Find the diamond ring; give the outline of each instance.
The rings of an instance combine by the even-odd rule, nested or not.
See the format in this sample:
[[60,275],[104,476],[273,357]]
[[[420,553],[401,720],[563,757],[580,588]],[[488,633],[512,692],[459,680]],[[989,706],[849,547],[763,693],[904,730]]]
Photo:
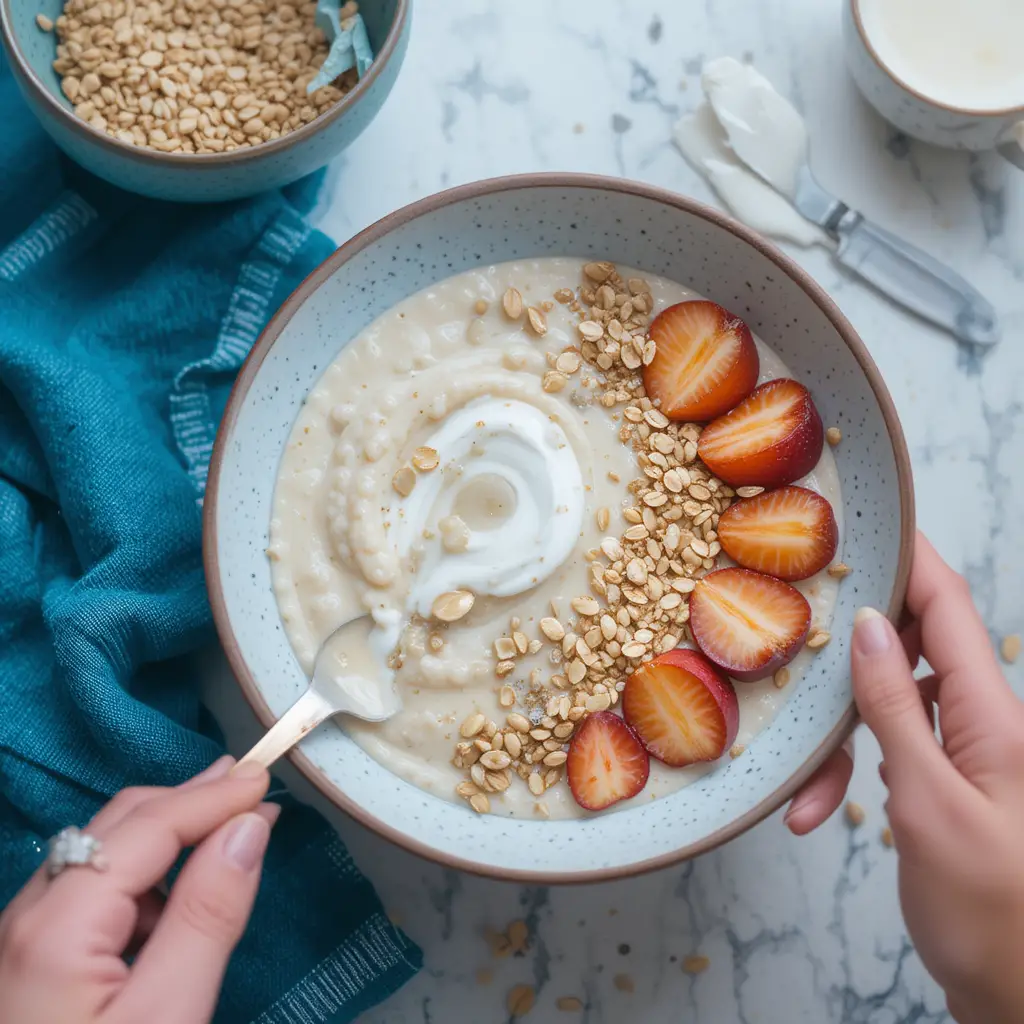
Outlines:
[[76,827],[69,826],[50,839],[46,865],[48,876],[54,878],[69,866],[89,866],[102,872],[107,869],[108,863],[102,851],[102,842]]

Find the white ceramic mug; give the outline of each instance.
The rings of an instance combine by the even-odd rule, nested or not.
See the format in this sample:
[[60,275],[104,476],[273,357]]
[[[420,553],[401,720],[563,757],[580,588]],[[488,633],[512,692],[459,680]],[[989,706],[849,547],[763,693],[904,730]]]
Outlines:
[[1024,169],[1024,104],[1008,108],[979,110],[949,105],[930,99],[901,80],[880,57],[866,29],[862,11],[862,0],[847,0],[844,4],[844,41],[847,64],[856,83],[866,99],[884,118],[909,135],[929,143],[948,148],[976,151],[996,149],[1015,165]]

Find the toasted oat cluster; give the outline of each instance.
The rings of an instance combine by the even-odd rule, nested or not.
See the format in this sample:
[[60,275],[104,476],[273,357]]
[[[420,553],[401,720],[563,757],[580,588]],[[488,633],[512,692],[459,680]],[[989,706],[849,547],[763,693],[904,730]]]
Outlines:
[[[715,531],[720,516],[738,493],[714,477],[697,458],[698,424],[670,422],[645,392],[641,369],[655,358],[656,345],[647,332],[654,300],[643,279],[623,280],[611,262],[587,263],[579,289],[562,288],[552,297],[578,314],[579,346],[550,357],[542,387],[551,392],[573,387],[570,399],[577,404],[596,404],[621,423],[620,439],[634,448],[639,474],[622,486],[633,502],[623,510],[624,527],[588,553],[591,593],[575,597],[563,614],[556,608],[539,622],[539,636],[529,638],[514,619],[508,635],[494,640],[495,672],[500,680],[515,672],[517,659],[549,646],[550,675],[534,668],[522,712],[514,710],[518,694],[509,684],[500,686],[499,704],[510,711],[501,725],[476,712],[462,724],[452,764],[469,772],[456,791],[479,813],[489,810],[488,794],[504,792],[516,774],[537,797],[562,780],[569,742],[586,716],[617,705],[627,677],[641,664],[689,639],[687,595],[694,589],[695,580],[714,567],[721,548]],[[511,288],[502,299],[504,312],[513,321],[524,314],[522,296]],[[601,532],[611,529],[611,511],[604,507],[596,513]],[[534,332],[543,321],[544,310],[530,307],[537,316],[529,322]],[[762,487],[739,488],[739,496],[754,496]]]

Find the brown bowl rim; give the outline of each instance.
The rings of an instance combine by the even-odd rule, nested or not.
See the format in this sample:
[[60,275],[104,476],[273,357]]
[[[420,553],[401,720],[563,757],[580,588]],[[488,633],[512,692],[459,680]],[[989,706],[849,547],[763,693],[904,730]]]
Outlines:
[[55,114],[65,122],[70,130],[115,155],[143,165],[172,165],[210,171],[237,163],[243,163],[280,152],[313,136],[353,107],[372,86],[394,53],[403,34],[411,0],[397,0],[396,13],[380,50],[376,55],[366,75],[340,100],[312,121],[280,137],[253,147],[222,153],[166,153],[125,143],[91,126],[65,107],[44,84],[24,56],[13,27],[12,0],[0,0],[0,35],[10,54],[15,71]]
[[[537,188],[588,188],[639,196],[675,207],[720,227],[755,248],[795,281],[830,320],[861,366],[880,405],[894,453],[899,484],[901,542],[894,587],[887,615],[895,624],[903,609],[913,555],[915,511],[910,457],[895,405],[867,348],[827,293],[796,263],[757,233],[717,210],[664,189],[624,179],[565,172],[548,172],[498,177],[457,186],[409,204],[381,218],[342,245],[299,285],[261,333],[235,380],[216,438],[210,465],[203,516],[203,555],[209,596],[216,627],[231,668],[247,701],[265,729],[277,721],[256,685],[231,627],[220,579],[217,544],[217,508],[221,464],[240,409],[261,364],[297,309],[349,259],[399,226],[445,206],[501,192]],[[747,813],[700,840],[670,852],[625,866],[581,871],[542,871],[507,869],[440,852],[404,832],[385,824],[341,790],[296,747],[287,756],[295,766],[329,801],[364,826],[410,852],[444,866],[495,879],[530,884],[582,884],[632,877],[670,866],[715,849],[753,827],[787,802],[849,737],[859,719],[853,701],[829,735],[790,778]]]
[[1009,107],[983,110],[959,107],[939,101],[920,92],[905,81],[881,58],[871,41],[864,25],[861,10],[861,0],[849,0],[854,23],[861,41],[867,53],[880,70],[893,82],[904,91],[926,105],[960,116],[965,116],[982,120],[993,118],[1003,118],[1024,113],[1024,103]]

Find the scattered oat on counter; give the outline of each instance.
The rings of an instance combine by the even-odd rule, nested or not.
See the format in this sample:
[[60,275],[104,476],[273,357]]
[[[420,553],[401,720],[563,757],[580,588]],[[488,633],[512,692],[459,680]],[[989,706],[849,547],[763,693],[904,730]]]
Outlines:
[[518,953],[525,952],[529,947],[529,930],[525,921],[521,920],[515,920],[507,927],[506,932],[513,953]]
[[782,689],[789,684],[791,676],[788,668],[784,667],[775,672],[773,678],[773,684],[778,689]]
[[850,567],[844,563],[840,562],[828,568],[827,572],[830,577],[840,580],[851,574],[852,571]]
[[[246,0],[242,3],[201,0],[186,4],[163,0],[138,5],[127,0],[69,0],[54,24],[58,42],[54,69],[60,77],[62,90],[79,118],[121,142],[167,153],[197,154],[226,152],[271,141],[314,120],[358,84],[356,69],[344,72],[335,82],[307,96],[306,88],[328,55],[328,40],[314,22],[316,0]],[[341,17],[352,17],[358,10],[356,3],[346,3]],[[36,21],[45,30],[46,19]]]
[[686,973],[693,975],[697,975],[702,973],[707,970],[710,965],[710,960],[707,956],[694,954],[684,958],[682,962],[682,970]]
[[1003,638],[1000,645],[1000,653],[1003,661],[1008,664],[1014,664],[1020,656],[1022,649],[1022,638],[1017,634],[1010,634]]
[[861,804],[852,801],[846,803],[844,811],[846,820],[851,827],[856,828],[863,824],[867,815]]
[[535,992],[531,986],[523,985],[517,985],[509,991],[506,1003],[508,1010],[512,1017],[519,1017],[526,1016],[533,1009],[535,1002]]
[[562,996],[557,999],[555,1004],[557,1009],[564,1012],[576,1012],[581,1011],[584,1007],[584,1003],[578,997],[572,996]]
[[635,991],[635,984],[630,974],[620,973],[614,976],[613,982],[616,989],[623,992],[632,993]]
[[881,833],[881,841],[884,846],[891,849],[894,845],[894,837],[891,828],[885,827]]
[[497,958],[504,958],[510,955],[512,951],[511,943],[505,933],[488,928],[484,933],[484,938],[488,945],[493,956]]

